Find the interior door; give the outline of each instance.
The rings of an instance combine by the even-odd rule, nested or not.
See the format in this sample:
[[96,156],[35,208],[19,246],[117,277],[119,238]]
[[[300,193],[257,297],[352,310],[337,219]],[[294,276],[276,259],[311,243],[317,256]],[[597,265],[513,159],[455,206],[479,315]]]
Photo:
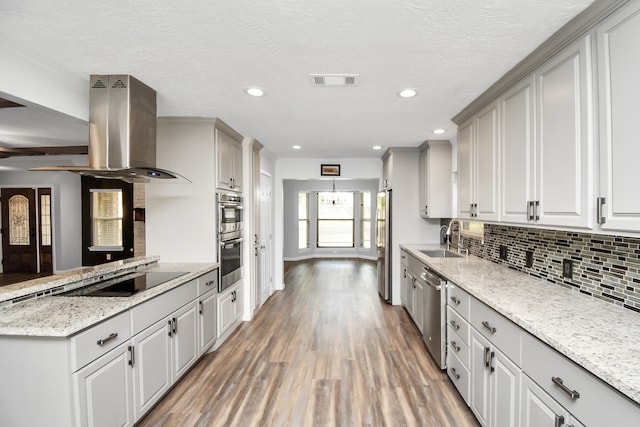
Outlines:
[[37,251],[35,190],[30,188],[2,188],[1,193],[2,235],[3,273],[37,273]]

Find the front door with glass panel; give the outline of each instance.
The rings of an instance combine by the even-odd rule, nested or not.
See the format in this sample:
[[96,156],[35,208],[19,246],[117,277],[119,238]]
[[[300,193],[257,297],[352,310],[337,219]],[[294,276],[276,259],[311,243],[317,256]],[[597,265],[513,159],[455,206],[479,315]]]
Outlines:
[[38,265],[37,258],[36,215],[35,190],[31,188],[3,188],[1,192],[2,232],[2,259],[4,273],[36,273]]
[[133,184],[114,179],[101,179],[82,176],[82,262],[84,266],[95,265],[127,258],[134,257],[133,245],[134,241],[133,224]]

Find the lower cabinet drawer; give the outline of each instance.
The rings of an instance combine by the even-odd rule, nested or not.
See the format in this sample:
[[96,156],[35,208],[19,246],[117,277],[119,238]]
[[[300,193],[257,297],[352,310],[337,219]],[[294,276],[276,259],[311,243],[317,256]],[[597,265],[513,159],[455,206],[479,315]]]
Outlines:
[[469,367],[470,361],[470,353],[469,346],[457,334],[451,327],[447,327],[447,339],[448,353],[452,353],[456,355],[459,359],[465,366],[465,367]]
[[640,419],[640,406],[589,372],[528,333],[524,333],[522,337],[522,370],[553,398],[583,423],[588,426],[611,425],[635,425]]
[[447,306],[447,327],[455,331],[458,336],[468,345],[470,344],[470,332],[469,323],[460,316],[456,311],[451,308],[451,306]]
[[129,311],[127,311],[104,321],[70,338],[71,354],[71,363],[72,373],[89,363],[126,341],[131,337],[130,330],[130,318]]
[[447,374],[462,397],[467,405],[469,404],[469,398],[470,376],[469,371],[454,353],[448,352],[447,355]]
[[508,357],[518,365],[520,361],[520,335],[523,331],[520,327],[485,304],[474,298],[471,298],[470,317],[470,324],[504,353]]

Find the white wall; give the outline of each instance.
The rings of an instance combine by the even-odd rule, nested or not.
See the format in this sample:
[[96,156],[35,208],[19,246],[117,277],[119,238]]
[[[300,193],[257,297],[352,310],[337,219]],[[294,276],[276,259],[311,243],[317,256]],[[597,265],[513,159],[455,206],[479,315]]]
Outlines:
[[11,187],[52,188],[53,242],[53,263],[54,273],[57,273],[81,267],[82,263],[81,240],[82,233],[81,202],[81,181],[80,176],[69,172],[36,172],[24,171],[0,172],[0,187]]
[[274,284],[277,289],[284,289],[283,273],[284,235],[283,180],[288,179],[320,179],[320,164],[341,164],[341,178],[354,179],[382,179],[382,160],[377,158],[351,158],[297,159],[276,159],[275,164],[274,187],[274,270]]

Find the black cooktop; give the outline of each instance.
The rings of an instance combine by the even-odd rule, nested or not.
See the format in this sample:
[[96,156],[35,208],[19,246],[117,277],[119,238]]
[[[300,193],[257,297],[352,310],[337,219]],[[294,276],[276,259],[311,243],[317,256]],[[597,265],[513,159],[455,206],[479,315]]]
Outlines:
[[169,281],[188,273],[186,272],[160,272],[156,271],[146,272],[135,272],[103,281],[90,285],[58,294],[61,296],[80,296],[103,297],[127,297]]

